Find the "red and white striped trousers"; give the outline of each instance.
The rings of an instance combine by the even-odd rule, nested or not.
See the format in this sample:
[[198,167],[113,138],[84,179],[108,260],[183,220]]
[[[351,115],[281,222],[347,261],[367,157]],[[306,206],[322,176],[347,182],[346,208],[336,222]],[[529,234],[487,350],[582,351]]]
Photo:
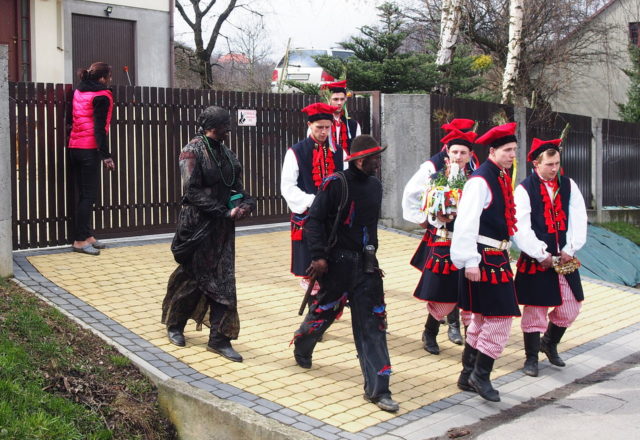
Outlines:
[[466,334],[466,342],[472,347],[492,358],[497,359],[505,348],[509,338],[513,317],[492,317],[474,313]]
[[[576,300],[564,276],[559,274],[561,299],[562,304],[554,308],[548,315],[548,319],[557,326],[567,328],[571,326],[579,314],[582,303]],[[545,332],[547,328],[547,314],[549,307],[531,306],[524,306],[522,315],[521,328],[524,333]]]
[[[443,303],[428,301],[427,304],[427,310],[435,319],[439,321],[445,318],[448,314],[452,312],[457,305],[456,303]],[[460,314],[464,327],[468,327],[471,321],[471,317],[472,313],[469,311],[460,310]]]

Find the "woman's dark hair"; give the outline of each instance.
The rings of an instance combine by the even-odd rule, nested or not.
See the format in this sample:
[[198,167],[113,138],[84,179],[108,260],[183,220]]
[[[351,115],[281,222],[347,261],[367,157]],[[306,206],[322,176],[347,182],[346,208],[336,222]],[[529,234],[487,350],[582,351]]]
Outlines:
[[197,123],[200,134],[209,129],[228,127],[230,124],[230,115],[228,111],[223,108],[216,106],[210,106],[203,111],[197,118]]
[[111,74],[111,66],[106,63],[102,62],[95,62],[88,68],[83,68],[78,71],[78,77],[82,80],[92,80],[96,81],[102,78],[108,78]]

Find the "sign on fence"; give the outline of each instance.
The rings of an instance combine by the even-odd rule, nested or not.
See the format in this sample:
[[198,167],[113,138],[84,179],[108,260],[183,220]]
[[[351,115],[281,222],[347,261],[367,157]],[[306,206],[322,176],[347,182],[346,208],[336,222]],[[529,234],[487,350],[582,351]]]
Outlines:
[[238,115],[237,126],[256,126],[257,122],[257,110],[239,109],[238,111]]

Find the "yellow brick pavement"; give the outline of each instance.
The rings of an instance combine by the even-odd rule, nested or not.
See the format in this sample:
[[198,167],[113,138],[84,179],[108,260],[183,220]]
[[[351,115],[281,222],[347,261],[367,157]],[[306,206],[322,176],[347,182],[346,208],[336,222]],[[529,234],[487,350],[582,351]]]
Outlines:
[[[167,243],[108,248],[97,258],[69,252],[29,257],[29,261],[47,278],[150,342],[206,375],[350,432],[355,432],[395,417],[362,400],[362,379],[352,338],[348,308],[341,320],[333,325],[315,351],[313,369],[304,370],[295,365],[289,340],[302,319],[297,314],[303,291],[289,272],[290,244],[287,231],[246,235],[237,238],[237,280],[241,333],[234,345],[244,356],[244,363],[233,363],[205,350],[208,331],[197,332],[192,322],[186,328],[187,346],[181,349],[168,343],[164,326],[160,324],[161,306],[168,277],[175,265]],[[425,305],[411,296],[420,274],[407,264],[418,243],[418,239],[389,231],[380,231],[380,265],[386,272],[385,289],[388,306],[389,335],[388,339],[394,373],[391,378],[391,388],[403,414],[457,393],[455,382],[459,373],[461,347],[448,342],[444,326],[438,340],[442,349],[439,356],[428,355],[421,347],[421,334],[426,316]],[[560,348],[564,351],[638,322],[635,312],[640,304],[640,296],[622,290],[584,282],[586,302],[578,321],[567,333]],[[523,357],[519,320],[515,320],[510,341],[502,357],[498,360],[492,377],[497,378],[522,367]]]

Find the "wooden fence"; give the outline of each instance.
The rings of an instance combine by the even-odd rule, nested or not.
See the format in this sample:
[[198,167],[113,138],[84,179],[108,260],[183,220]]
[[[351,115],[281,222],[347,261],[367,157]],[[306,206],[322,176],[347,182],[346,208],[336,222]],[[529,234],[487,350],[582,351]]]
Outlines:
[[[177,158],[180,150],[196,132],[196,117],[207,106],[218,105],[231,111],[232,127],[228,145],[238,156],[243,166],[244,187],[258,200],[256,213],[242,223],[268,223],[288,219],[287,208],[279,189],[281,167],[286,149],[306,136],[306,117],[299,110],[318,99],[315,95],[246,93],[223,91],[117,86],[114,90],[114,108],[109,136],[111,152],[116,163],[115,172],[101,171],[100,189],[94,212],[95,234],[103,238],[167,232],[174,231],[181,193],[180,177]],[[70,85],[31,83],[10,83],[10,128],[16,139],[12,154],[15,171],[11,189],[13,196],[13,249],[60,245],[70,243],[73,229],[72,220],[76,194],[67,163],[67,136],[69,131],[72,90]],[[354,98],[349,103],[350,115],[361,123],[364,134],[370,131],[370,106],[368,98]],[[237,126],[237,112],[243,109],[257,110],[257,123],[255,127]]]

